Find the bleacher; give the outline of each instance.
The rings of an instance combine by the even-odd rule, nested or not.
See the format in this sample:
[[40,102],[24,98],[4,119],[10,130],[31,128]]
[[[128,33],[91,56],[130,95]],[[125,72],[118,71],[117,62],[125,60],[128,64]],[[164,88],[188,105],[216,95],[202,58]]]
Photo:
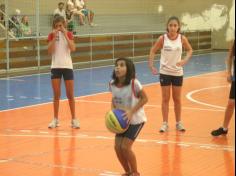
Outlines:
[[[148,56],[150,49],[155,41],[163,32],[151,32],[147,33],[143,33],[135,33],[105,34],[83,35],[79,35],[75,37],[75,41],[77,49],[72,55],[73,60],[75,68],[82,68],[94,66],[98,66],[112,64],[116,58],[121,57],[128,57],[132,58],[136,61],[142,60],[144,56]],[[47,38],[42,36],[39,40],[36,38],[27,39],[9,40],[9,65],[5,62],[7,61],[6,48],[6,40],[0,40],[0,67],[2,71],[7,69],[8,65],[11,70],[9,74],[24,73],[24,71],[31,71],[31,72],[40,70],[43,71],[49,71],[51,60],[51,56],[48,55],[47,50]],[[211,51],[212,45],[211,31],[196,31],[192,32],[186,32],[185,35],[189,38],[190,42],[193,47],[195,53]]]
[[[75,41],[77,49],[72,55],[75,68],[81,68],[104,65],[113,64],[114,60],[119,57],[129,57],[137,61],[145,59],[149,53],[150,49],[158,37],[165,31],[167,18],[169,17],[164,14],[150,13],[143,14],[139,13],[121,14],[97,13],[94,22],[99,26],[91,27],[87,24],[83,26],[78,25],[78,18],[74,19],[76,23],[76,34]],[[11,36],[9,40],[6,40],[6,33],[4,29],[0,27],[0,76],[30,73],[46,72],[50,70],[51,57],[47,52],[47,35],[52,29],[52,25],[51,27],[53,17],[51,13],[40,14],[39,23],[39,38],[35,37],[29,38],[19,38],[15,39]],[[190,31],[185,33],[193,47],[195,53],[206,52],[210,51],[212,48],[212,33],[209,31]],[[37,20],[35,15],[25,14],[20,14],[29,16],[29,22],[34,34],[36,32],[36,22]],[[8,50],[10,54],[6,54]]]

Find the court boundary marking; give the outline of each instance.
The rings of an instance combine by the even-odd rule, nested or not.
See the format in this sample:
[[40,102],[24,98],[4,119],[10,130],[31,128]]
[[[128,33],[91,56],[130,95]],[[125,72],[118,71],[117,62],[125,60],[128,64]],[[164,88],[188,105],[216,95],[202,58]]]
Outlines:
[[[165,145],[172,144],[177,145],[180,147],[185,147],[185,148],[189,147],[193,147],[199,149],[216,150],[220,150],[232,152],[235,152],[234,147],[234,146],[229,145],[209,144],[200,143],[176,141],[170,140],[163,140],[145,139],[139,138],[135,141],[141,143],[150,143],[154,144]],[[114,135],[113,137],[109,136],[100,136],[102,135],[94,136],[90,136],[86,134],[70,135],[61,135],[47,134],[49,135],[44,134],[40,134],[40,131],[39,134],[0,134],[0,137],[20,137],[47,138],[62,138],[66,139],[69,138],[86,139],[105,140],[109,140],[113,141],[114,139]]]
[[192,102],[197,103],[195,104],[200,104],[206,106],[219,109],[225,110],[227,108],[220,106],[211,104],[200,101],[197,100],[192,97],[194,95],[192,94],[198,93],[202,91],[208,90],[210,89],[214,89],[226,87],[229,87],[229,85],[226,85],[222,86],[216,86],[203,88],[194,90],[190,92],[186,95],[186,98]]
[[[34,105],[24,106],[16,108],[8,109],[4,110],[0,110],[0,114],[2,112],[7,112],[15,110],[24,109],[40,106],[51,104],[53,102],[48,102],[44,103],[36,104]],[[205,73],[197,75],[191,76],[184,78],[184,80],[198,77],[209,75],[215,74],[223,72],[224,71],[217,71],[215,72]],[[81,96],[75,97],[76,100],[82,98],[90,97],[98,95],[110,93],[111,92],[105,91],[97,93]],[[146,87],[148,86],[159,85],[160,83],[160,82],[157,82],[153,83],[143,84],[145,88]],[[60,102],[68,101],[67,100],[67,99],[61,99]]]
[[[6,78],[0,78],[0,80],[10,80],[15,78],[30,77],[44,75],[50,74],[50,72],[48,73],[40,73],[31,75],[27,75],[17,76]],[[89,68],[73,69],[76,71],[90,70],[93,69],[105,68],[115,66],[110,64],[109,65],[103,66],[98,66]],[[223,53],[227,54],[228,51],[223,52],[221,51],[222,52],[217,52],[207,53],[203,54],[205,53],[193,55],[193,57],[195,57],[205,55],[217,54],[219,53],[223,54]],[[137,63],[144,63],[149,61],[136,61],[138,62],[134,62]],[[148,55],[144,56],[140,56],[137,58],[141,57],[140,58],[144,57],[142,58],[146,58]],[[159,63],[160,59],[159,58],[154,61],[158,61]]]

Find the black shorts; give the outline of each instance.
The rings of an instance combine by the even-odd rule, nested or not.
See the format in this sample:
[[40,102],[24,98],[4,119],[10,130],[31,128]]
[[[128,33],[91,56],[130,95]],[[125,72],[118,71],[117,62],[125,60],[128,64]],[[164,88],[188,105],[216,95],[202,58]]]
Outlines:
[[175,76],[160,74],[160,82],[161,86],[172,86],[170,85],[177,86],[182,86],[183,84],[183,76]]
[[138,136],[140,132],[144,125],[144,123],[140,123],[142,124],[132,125],[130,125],[126,132],[125,132],[121,134],[117,134],[116,137],[120,137],[124,138],[125,137],[131,140],[135,141],[135,140]]
[[74,76],[73,71],[72,69],[62,69],[64,68],[60,69],[62,68],[58,69],[57,68],[55,69],[51,69],[51,79],[61,79],[63,76],[64,80],[74,80]]
[[235,82],[234,80],[231,84],[231,88],[229,98],[231,99],[235,99]]

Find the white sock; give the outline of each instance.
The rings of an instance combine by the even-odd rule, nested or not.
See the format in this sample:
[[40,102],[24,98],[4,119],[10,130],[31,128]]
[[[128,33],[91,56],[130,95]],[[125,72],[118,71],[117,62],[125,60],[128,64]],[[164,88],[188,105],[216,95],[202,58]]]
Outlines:
[[228,131],[228,128],[224,128],[223,126],[223,130],[225,131]]

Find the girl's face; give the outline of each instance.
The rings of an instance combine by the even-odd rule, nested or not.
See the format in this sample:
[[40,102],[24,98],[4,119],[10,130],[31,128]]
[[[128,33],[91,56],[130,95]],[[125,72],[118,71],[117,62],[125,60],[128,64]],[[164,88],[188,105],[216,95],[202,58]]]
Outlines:
[[22,21],[25,23],[29,21],[27,16],[24,16]]
[[120,60],[116,63],[115,68],[115,73],[116,77],[120,79],[121,78],[125,78],[127,71],[126,62],[122,60]]
[[168,26],[168,32],[173,34],[178,33],[180,26],[178,22],[179,21],[173,20],[171,20],[168,24],[167,28]]
[[62,31],[63,28],[65,28],[65,26],[63,22],[59,22],[55,24],[54,29],[60,31]]

